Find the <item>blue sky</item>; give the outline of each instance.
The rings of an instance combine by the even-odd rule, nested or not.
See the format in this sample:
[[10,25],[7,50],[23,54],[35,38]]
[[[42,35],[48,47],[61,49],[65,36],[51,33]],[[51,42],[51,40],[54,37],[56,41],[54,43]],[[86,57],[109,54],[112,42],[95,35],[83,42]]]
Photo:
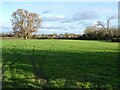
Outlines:
[[34,12],[38,14],[42,17],[42,23],[41,27],[38,32],[38,33],[42,34],[43,33],[47,34],[52,33],[75,33],[80,34],[78,33],[83,33],[85,27],[94,25],[98,20],[102,21],[105,23],[107,18],[108,18],[112,16],[116,17],[111,21],[111,26],[117,26],[118,22],[117,18],[118,10],[118,3],[116,2],[3,2],[2,5],[2,14],[0,14],[0,27],[3,27],[2,32],[8,32],[12,31],[10,19],[13,12],[20,8],[27,10],[31,12]]

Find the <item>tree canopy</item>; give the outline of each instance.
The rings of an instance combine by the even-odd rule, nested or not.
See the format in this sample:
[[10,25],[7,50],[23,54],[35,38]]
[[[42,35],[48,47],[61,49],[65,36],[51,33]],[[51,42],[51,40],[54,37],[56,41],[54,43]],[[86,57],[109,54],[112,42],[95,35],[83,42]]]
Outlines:
[[11,19],[12,23],[13,31],[14,35],[18,36],[19,37],[24,37],[22,38],[26,39],[31,36],[33,32],[37,32],[39,28],[41,25],[41,18],[38,14],[30,12],[26,11],[28,10],[21,9],[16,10],[14,13],[13,11],[12,17],[12,21]]

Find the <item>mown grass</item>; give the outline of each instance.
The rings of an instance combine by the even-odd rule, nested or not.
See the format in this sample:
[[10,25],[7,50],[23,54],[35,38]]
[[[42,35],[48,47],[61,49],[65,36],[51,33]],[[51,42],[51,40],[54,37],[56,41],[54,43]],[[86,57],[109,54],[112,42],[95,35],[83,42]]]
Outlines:
[[[97,88],[95,87],[101,88],[118,87],[118,82],[120,81],[118,75],[118,43],[107,42],[97,41],[72,40],[71,40],[3,40],[2,42],[3,46],[2,47],[3,75],[3,87],[9,87],[24,88],[28,87],[41,88],[51,87],[58,88]],[[38,79],[36,80],[37,74],[36,76],[36,71],[39,71]]]

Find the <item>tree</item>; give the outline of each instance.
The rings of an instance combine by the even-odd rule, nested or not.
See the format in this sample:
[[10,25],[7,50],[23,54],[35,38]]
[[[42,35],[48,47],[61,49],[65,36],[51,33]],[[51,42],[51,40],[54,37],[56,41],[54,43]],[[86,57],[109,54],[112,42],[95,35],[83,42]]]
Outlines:
[[92,27],[86,27],[85,32],[84,30],[85,35],[86,33],[87,39],[96,39],[97,37],[97,28],[94,26],[90,26]]
[[99,20],[95,26],[101,26],[102,28],[107,30],[108,32],[109,30],[110,21],[115,17],[111,17],[107,19],[107,26],[105,28],[105,25],[100,21]]
[[12,21],[11,19],[12,23],[13,31],[14,35],[17,35],[19,37],[24,37],[22,38],[26,39],[30,36],[31,36],[33,32],[37,32],[38,29],[41,25],[41,20],[40,16],[35,13],[28,12],[27,10],[19,9],[15,11],[12,15]]
[[99,20],[95,26],[101,26],[103,29],[106,35],[106,39],[111,39],[111,35],[110,26],[110,21],[115,17],[111,17],[107,19],[106,25],[105,25],[100,21]]

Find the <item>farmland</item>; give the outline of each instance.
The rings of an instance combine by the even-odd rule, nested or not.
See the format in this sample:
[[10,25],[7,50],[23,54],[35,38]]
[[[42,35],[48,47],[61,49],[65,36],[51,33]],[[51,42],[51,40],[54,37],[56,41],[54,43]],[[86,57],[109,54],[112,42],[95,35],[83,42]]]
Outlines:
[[2,42],[2,53],[3,75],[3,88],[14,88],[12,87],[19,88],[25,88],[29,87],[36,88],[43,88],[47,87],[58,88],[96,88],[94,87],[102,88],[117,87],[119,81],[118,76],[118,43],[108,42],[102,41],[98,41],[76,40],[25,40],[20,40],[14,39],[16,40],[3,39]]

